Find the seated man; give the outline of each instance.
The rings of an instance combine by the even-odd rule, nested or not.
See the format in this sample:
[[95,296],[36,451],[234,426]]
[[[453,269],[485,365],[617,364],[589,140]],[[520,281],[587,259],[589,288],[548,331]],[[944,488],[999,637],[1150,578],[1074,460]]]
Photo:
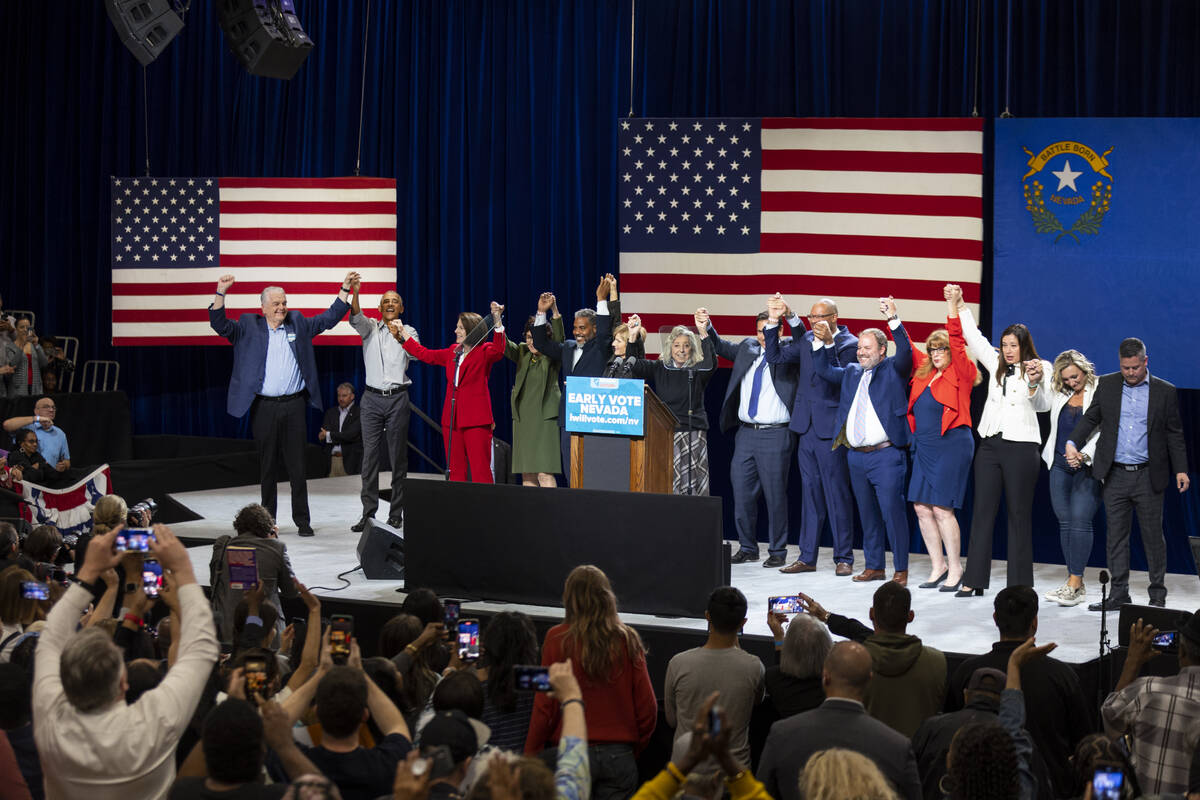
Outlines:
[[75,633],[81,614],[94,599],[96,584],[103,572],[116,567],[123,554],[113,548],[120,526],[92,539],[76,581],[50,611],[36,650],[33,695],[34,734],[45,774],[46,795],[50,798],[155,798],[165,796],[175,776],[175,749],[191,719],[219,653],[210,607],[195,579],[187,551],[167,527],[157,524],[150,548],[177,591],[182,612],[177,657],[160,685],[142,695],[133,705],[125,705],[126,673],[121,652],[103,627],[90,627]]
[[871,716],[887,724],[907,737],[911,737],[922,722],[943,708],[947,671],[946,659],[941,651],[923,644],[920,638],[906,633],[907,626],[914,618],[909,590],[895,581],[887,581],[875,592],[870,615],[874,630],[853,619],[830,613],[810,598],[802,594],[808,612],[827,624],[831,633],[863,643],[872,657],[874,676],[865,698],[866,709]]
[[1200,612],[1181,619],[1177,636],[1179,673],[1170,677],[1138,677],[1141,667],[1156,655],[1152,640],[1160,632],[1139,620],[1132,625],[1125,663],[1116,687],[1101,706],[1101,713],[1105,732],[1112,737],[1130,734],[1131,760],[1144,794],[1183,794],[1189,791],[1189,768],[1197,748],[1197,733],[1200,728]]
[[54,424],[56,409],[54,400],[49,397],[41,397],[36,401],[33,416],[16,416],[5,420],[3,424],[4,430],[11,434],[22,428],[34,430],[38,437],[38,449],[48,464],[60,475],[70,468],[71,464],[67,437],[64,431]]
[[342,383],[337,388],[337,405],[325,411],[322,426],[318,433],[318,439],[324,446],[330,462],[327,472],[329,477],[359,474],[362,465],[363,449],[359,407],[355,403],[354,387],[349,383]]
[[811,755],[818,751],[836,747],[851,750],[871,758],[905,800],[918,800],[923,797],[916,762],[908,738],[867,714],[863,701],[873,680],[871,655],[864,646],[855,642],[840,642],[832,648],[822,671],[826,700],[817,708],[776,722],[770,729],[759,764],[758,773],[770,797],[776,800],[801,800],[799,781],[800,774]]

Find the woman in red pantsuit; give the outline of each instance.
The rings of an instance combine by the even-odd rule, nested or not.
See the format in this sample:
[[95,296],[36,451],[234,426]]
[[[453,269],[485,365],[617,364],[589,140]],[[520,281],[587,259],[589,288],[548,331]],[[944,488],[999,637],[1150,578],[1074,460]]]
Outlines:
[[491,310],[495,325],[492,339],[472,346],[465,344],[468,334],[483,318],[469,311],[459,314],[455,330],[455,347],[434,350],[424,347],[414,338],[405,338],[402,324],[397,320],[393,323],[400,330],[404,348],[410,356],[428,364],[443,366],[446,370],[447,386],[441,421],[451,480],[460,481],[469,480],[482,483],[494,483],[491,464],[493,417],[487,380],[492,366],[504,357],[506,340],[501,320],[502,306],[492,301]]

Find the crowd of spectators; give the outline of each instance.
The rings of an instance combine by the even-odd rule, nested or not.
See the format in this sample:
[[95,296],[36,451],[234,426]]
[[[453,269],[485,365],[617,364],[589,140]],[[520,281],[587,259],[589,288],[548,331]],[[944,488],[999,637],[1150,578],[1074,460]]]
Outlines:
[[[145,554],[117,549],[130,510],[113,494],[97,505],[93,533],[70,548],[50,525],[22,539],[10,524],[0,524],[0,798],[400,798],[404,800],[666,800],[674,797],[797,800],[848,798],[1200,798],[1200,769],[1194,764],[1200,728],[1200,616],[1184,618],[1177,635],[1179,672],[1170,677],[1138,677],[1154,655],[1156,630],[1140,621],[1133,626],[1122,674],[1101,708],[1086,700],[1074,669],[1050,656],[1054,644],[1036,644],[1038,596],[1030,587],[1009,587],[995,596],[996,645],[948,672],[946,656],[905,631],[913,616],[907,587],[887,581],[875,592],[867,624],[829,612],[803,594],[804,614],[769,616],[776,657],[765,662],[739,645],[748,602],[733,586],[713,589],[707,604],[708,635],[703,645],[672,655],[661,687],[651,679],[643,638],[618,614],[618,599],[602,570],[583,564],[563,583],[564,620],[539,639],[530,617],[507,611],[483,621],[477,660],[460,650],[441,600],[427,588],[410,590],[398,612],[377,630],[359,628],[344,636],[319,599],[297,580],[269,513],[256,504],[236,512],[232,534],[214,544],[205,595],[183,543],[159,524]],[[246,585],[230,569],[230,546],[256,552],[258,580]],[[759,753],[750,731],[756,708],[766,703],[777,717]],[[673,745],[665,767],[651,748],[661,705]],[[538,665],[545,669],[538,692],[521,684]],[[1124,783],[1115,795],[1101,788],[1113,775]],[[378,654],[364,658],[360,638]]]

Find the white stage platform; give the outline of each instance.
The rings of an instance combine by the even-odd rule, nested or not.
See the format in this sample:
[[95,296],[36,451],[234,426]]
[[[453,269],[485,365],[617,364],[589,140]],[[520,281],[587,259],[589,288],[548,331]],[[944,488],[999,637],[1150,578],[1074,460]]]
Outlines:
[[[334,588],[343,585],[335,576],[357,566],[356,547],[359,536],[348,529],[361,515],[359,476],[309,480],[309,501],[316,536],[301,539],[287,515],[291,500],[286,482],[279,485],[280,539],[286,543],[296,575],[308,585]],[[950,652],[985,653],[997,637],[991,618],[994,593],[1005,584],[1005,562],[993,563],[992,587],[982,598],[954,598],[951,594],[914,587],[928,575],[928,557],[922,554],[910,555],[910,581],[915,619],[908,629],[931,645]],[[816,573],[791,576],[760,566],[762,561],[732,566],[731,580],[750,601],[746,634],[771,636],[766,623],[767,597],[802,592],[812,596],[830,611],[853,616],[867,623],[871,597],[878,583],[859,584],[834,576],[830,550],[822,548]],[[1097,657],[1100,616],[1085,607],[1064,608],[1041,601],[1038,642],[1058,642],[1056,657],[1069,662],[1086,662]],[[257,485],[224,489],[173,494],[174,499],[200,515],[203,519],[171,525],[178,536],[212,540],[232,531],[232,519],[239,508],[260,498]],[[335,592],[317,588],[316,594],[348,600],[400,605],[399,581],[368,581],[357,571],[345,577],[350,586]],[[1197,576],[1169,573],[1166,579],[1169,607],[1193,611],[1200,607],[1200,581]],[[501,603],[464,603],[464,610],[485,613],[516,609],[539,619],[562,620],[561,608]],[[705,631],[706,621],[623,613],[626,623]],[[1035,579],[1039,595],[1057,587],[1066,575],[1063,565],[1036,564]],[[211,547],[200,546],[189,548],[199,581],[206,584]],[[1129,586],[1135,603],[1147,604],[1148,575],[1144,572],[1133,572]],[[1098,569],[1088,569],[1085,576],[1090,601],[1099,600]],[[1110,640],[1115,647],[1117,614],[1109,614]],[[862,569],[862,551],[856,551],[856,571]],[[381,474],[381,486],[390,485],[390,474]],[[386,519],[387,503],[381,503],[380,520]],[[441,481],[441,475],[409,475]],[[790,546],[788,560],[796,558],[797,547]],[[696,592],[706,594],[714,587],[698,586]],[[646,564],[648,570],[670,565]],[[529,488],[525,491],[567,491]]]

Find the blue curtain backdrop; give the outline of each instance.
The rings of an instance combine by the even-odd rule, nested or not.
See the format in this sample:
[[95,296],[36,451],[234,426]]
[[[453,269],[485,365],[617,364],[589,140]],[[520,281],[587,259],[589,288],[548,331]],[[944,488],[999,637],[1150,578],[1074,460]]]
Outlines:
[[[636,25],[632,106],[635,115],[940,116],[972,113],[977,59],[980,115],[992,118],[1008,107],[1018,116],[1200,115],[1200,7],[1191,2],[899,0],[641,0],[633,13],[630,0],[376,0],[368,12],[364,0],[297,0],[298,13],[317,46],[292,82],[249,77],[226,50],[212,3],[194,3],[182,34],[144,74],[150,109],[148,148],[141,115],[143,71],[120,43],[99,2],[6,4],[8,43],[3,52],[0,203],[0,289],[7,307],[36,309],[40,332],[81,336],[83,358],[116,358],[133,401],[135,432],[248,436],[248,426],[223,411],[231,356],[228,348],[110,348],[107,178],[143,173],[148,149],[153,175],[337,176],[354,172],[364,25],[369,26],[361,173],[398,179],[398,286],[424,342],[447,342],[458,310],[483,310],[491,298],[507,303],[514,328],[532,311],[537,293],[552,288],[569,308],[588,304],[599,273],[615,270],[615,120],[630,111],[630,17]],[[1198,531],[1200,490],[1167,498],[1172,568],[1190,569],[1179,534]],[[363,381],[356,348],[317,348],[323,394],[344,380]],[[440,408],[443,383],[432,369],[416,366],[414,400],[430,412]],[[730,442],[715,434],[710,441],[714,493],[727,494]],[[500,436],[508,438],[507,397],[513,370],[503,363],[492,382]],[[1047,511],[1037,518],[1037,559],[1058,560],[1057,531]],[[1200,425],[1200,392],[1183,392],[1182,399],[1192,461]],[[423,448],[440,456],[441,445],[418,423],[413,433]],[[708,408],[715,411],[726,385],[723,375],[709,385]],[[341,275],[331,269],[331,294]],[[727,502],[726,532],[734,535]]]

